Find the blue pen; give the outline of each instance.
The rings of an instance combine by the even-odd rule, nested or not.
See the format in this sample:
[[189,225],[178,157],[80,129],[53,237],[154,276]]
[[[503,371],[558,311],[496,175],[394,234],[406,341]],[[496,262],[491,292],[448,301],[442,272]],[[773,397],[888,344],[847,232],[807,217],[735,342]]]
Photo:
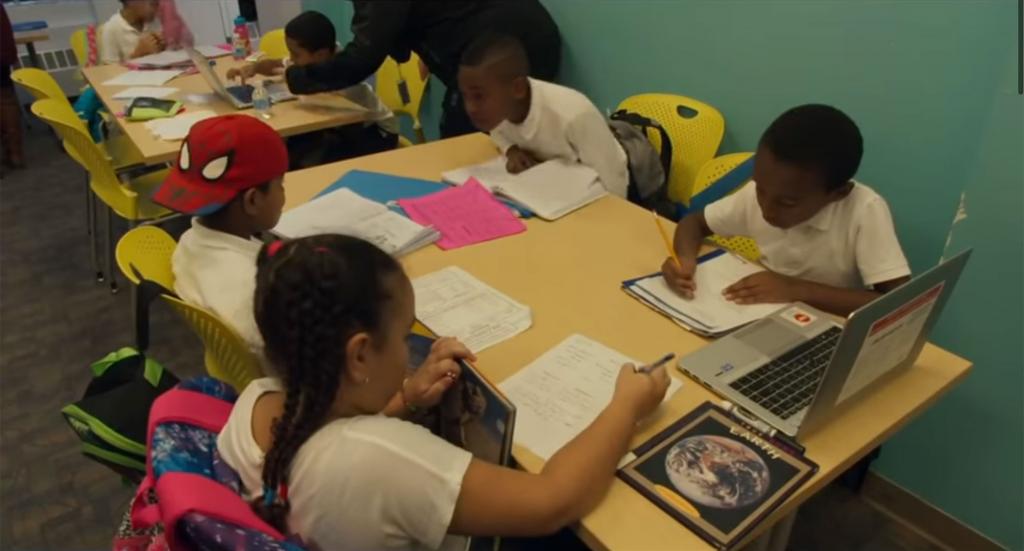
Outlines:
[[662,357],[658,360],[650,364],[643,366],[635,368],[635,373],[642,373],[646,374],[663,365],[675,358],[675,353],[668,353]]

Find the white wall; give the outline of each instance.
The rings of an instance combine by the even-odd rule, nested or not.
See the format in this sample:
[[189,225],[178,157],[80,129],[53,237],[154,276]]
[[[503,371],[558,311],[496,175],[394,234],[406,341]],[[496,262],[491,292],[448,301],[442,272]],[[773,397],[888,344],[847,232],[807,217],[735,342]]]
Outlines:
[[259,26],[262,33],[275,29],[284,27],[287,22],[302,12],[302,0],[256,0],[256,6],[259,22]]

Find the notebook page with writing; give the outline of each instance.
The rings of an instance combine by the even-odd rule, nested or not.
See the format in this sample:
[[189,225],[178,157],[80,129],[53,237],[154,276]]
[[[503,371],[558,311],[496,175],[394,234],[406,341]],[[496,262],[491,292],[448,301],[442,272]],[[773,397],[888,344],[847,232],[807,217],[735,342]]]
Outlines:
[[532,325],[532,314],[530,308],[497,291],[457,266],[449,267],[417,278],[412,282],[416,299],[416,318],[438,336],[455,336],[475,353],[522,333]]
[[279,235],[289,238],[298,238],[316,234],[333,233],[359,237],[373,243],[390,254],[399,256],[433,242],[439,238],[439,234],[431,228],[422,226],[389,210],[383,205],[364,198],[348,189],[343,188],[304,204],[285,213],[273,231]]
[[722,294],[723,290],[744,277],[763,270],[763,268],[743,260],[732,254],[722,254],[699,264],[695,274],[696,291],[693,299],[685,299],[669,288],[663,277],[655,276],[637,282],[636,286],[672,310],[694,319],[714,332],[726,331],[765,317],[781,308],[784,304],[766,304],[740,305],[726,300]]
[[495,190],[505,196],[528,207],[541,217],[548,220],[555,220],[608,194],[599,181],[597,173],[592,168],[576,163],[570,163],[560,160],[551,160],[539,164],[517,175],[509,181],[500,183]]
[[506,158],[500,155],[486,162],[456,169],[442,173],[442,181],[454,185],[462,185],[473,177],[486,188],[493,191],[503,183],[510,181],[515,177],[506,170]]
[[[575,333],[504,381],[499,387],[518,409],[514,441],[546,460],[586,428],[611,400],[621,366],[626,363],[642,364],[600,343]],[[669,399],[681,386],[681,382],[670,374],[671,382],[665,400]]]

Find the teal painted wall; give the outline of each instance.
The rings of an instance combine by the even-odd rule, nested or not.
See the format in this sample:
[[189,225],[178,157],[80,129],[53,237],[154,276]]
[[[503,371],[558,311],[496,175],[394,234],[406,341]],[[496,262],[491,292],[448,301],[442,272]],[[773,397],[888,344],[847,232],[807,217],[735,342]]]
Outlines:
[[[706,101],[721,109],[727,121],[722,153],[752,149],[765,126],[784,109],[805,102],[829,102],[847,111],[859,124],[866,140],[866,155],[858,178],[879,190],[890,201],[900,238],[915,270],[932,266],[942,255],[961,194],[966,194],[967,219],[956,226],[950,250],[973,246],[976,253],[934,336],[939,344],[976,362],[967,381],[889,442],[875,469],[1010,549],[1023,549],[1024,423],[1024,353],[1021,348],[1024,265],[1024,164],[1024,101],[1016,92],[1016,3],[1011,0],[686,0],[543,0],[562,29],[564,40],[562,81],[587,93],[600,109],[613,108],[624,96],[645,91],[677,92]],[[349,37],[350,3],[330,0],[306,0],[305,6],[331,14],[343,42]],[[424,126],[435,137],[442,87],[435,80],[425,103]]]

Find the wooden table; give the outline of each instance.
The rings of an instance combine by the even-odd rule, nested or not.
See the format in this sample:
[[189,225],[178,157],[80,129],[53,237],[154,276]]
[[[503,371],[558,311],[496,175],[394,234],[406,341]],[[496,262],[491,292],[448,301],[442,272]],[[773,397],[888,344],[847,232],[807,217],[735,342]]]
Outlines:
[[[620,281],[657,270],[666,253],[646,211],[618,198],[608,197],[552,223],[533,218],[527,221],[528,231],[507,238],[446,252],[429,246],[402,259],[410,277],[416,277],[455,264],[533,309],[534,326],[523,334],[479,353],[479,367],[493,380],[501,382],[571,334],[581,333],[641,361],[656,358],[671,350],[682,356],[704,345],[707,341],[687,332],[619,290]],[[914,365],[855,401],[825,427],[802,439],[809,457],[820,466],[820,471],[773,513],[747,541],[768,529],[924,410],[966,376],[971,366],[969,362],[929,343]],[[618,479],[597,509],[583,519],[577,531],[591,548],[624,550],[711,549],[709,545]],[[304,203],[351,168],[438,180],[442,171],[491,158],[497,153],[486,136],[476,134],[290,173],[286,177],[287,209]],[[683,387],[633,441],[637,445],[706,400],[720,400],[705,388],[674,370],[672,374],[684,382]],[[526,449],[516,447],[514,456],[529,472],[538,472],[543,462]]]
[[32,66],[39,68],[43,68],[39,60],[35,47],[35,42],[44,42],[50,39],[48,32],[42,31],[24,31],[22,32],[14,33],[14,36],[16,45],[25,45]]
[[[272,118],[267,122],[283,136],[292,136],[331,127],[365,121],[366,113],[355,110],[334,109],[316,106],[300,101],[289,101],[274,105]],[[176,77],[163,86],[177,88],[178,92],[168,97],[184,101],[187,112],[205,110],[223,114],[238,113],[257,116],[252,109],[238,110],[214,93],[199,73]],[[136,149],[141,163],[148,165],[170,161],[177,157],[181,141],[166,141],[155,138],[142,122],[130,122],[121,117],[117,117],[118,128],[125,134]],[[89,83],[97,92],[102,102],[111,113],[121,113],[129,102],[112,98],[115,94],[129,87],[123,86],[107,86],[102,83],[128,70],[121,65],[103,65],[83,69],[83,74]],[[243,64],[227,56],[215,58],[214,69],[226,85],[230,85],[226,78],[227,69]]]

